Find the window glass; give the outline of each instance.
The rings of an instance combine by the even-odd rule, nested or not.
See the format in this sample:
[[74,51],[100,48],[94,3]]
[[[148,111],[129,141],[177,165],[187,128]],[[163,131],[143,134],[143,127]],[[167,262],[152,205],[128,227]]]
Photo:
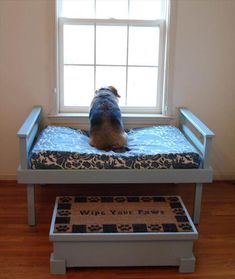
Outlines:
[[128,0],[111,0],[113,1],[107,0],[96,0],[96,18],[120,18],[118,19],[124,18],[128,18]]
[[62,17],[75,18],[93,18],[95,14],[95,0],[65,0],[61,1],[61,13]]
[[105,64],[124,65],[126,64],[127,48],[127,27],[125,26],[97,26],[96,29],[96,63],[99,64]]
[[90,103],[94,95],[94,67],[92,66],[64,66],[64,105],[67,106],[89,106]]
[[64,63],[67,64],[94,64],[94,26],[88,25],[64,25]]
[[157,27],[130,27],[129,34],[129,51],[128,64],[131,65],[143,65],[156,66],[158,65],[159,43],[159,28]]
[[162,13],[161,0],[130,0],[130,8],[129,17],[135,19],[158,19],[162,17]]
[[128,74],[127,105],[130,106],[148,107],[152,107],[156,106],[157,98],[156,94],[157,92],[157,81],[158,73],[157,68],[143,67],[129,67],[128,70]]

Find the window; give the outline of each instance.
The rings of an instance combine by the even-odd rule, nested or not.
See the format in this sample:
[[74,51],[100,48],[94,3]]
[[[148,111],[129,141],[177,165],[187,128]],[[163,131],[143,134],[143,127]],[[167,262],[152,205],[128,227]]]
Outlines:
[[164,96],[166,33],[167,0],[57,0],[58,12],[58,72],[59,106],[60,112],[87,112],[95,91],[101,87],[112,85],[116,87],[121,97],[119,103],[123,112],[144,113],[163,113]]

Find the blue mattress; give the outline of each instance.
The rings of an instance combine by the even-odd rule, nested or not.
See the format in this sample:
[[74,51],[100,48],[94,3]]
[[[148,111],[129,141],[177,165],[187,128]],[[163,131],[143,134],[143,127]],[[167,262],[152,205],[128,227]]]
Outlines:
[[128,145],[129,151],[123,153],[119,153],[111,151],[101,151],[89,145],[89,135],[84,131],[67,127],[53,126],[47,126],[41,133],[31,152],[31,167],[34,169],[167,169],[171,168],[178,169],[185,169],[198,168],[200,164],[200,158],[199,154],[196,150],[186,139],[179,129],[173,126],[157,126],[133,129],[128,132]]

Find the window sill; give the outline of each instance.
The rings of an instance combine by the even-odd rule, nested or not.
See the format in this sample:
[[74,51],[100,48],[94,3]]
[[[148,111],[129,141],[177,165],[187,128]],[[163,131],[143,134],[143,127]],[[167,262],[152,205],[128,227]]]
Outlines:
[[[122,117],[124,124],[125,128],[129,128],[147,126],[153,125],[170,124],[175,121],[175,117],[166,115],[156,114],[133,114],[122,113]],[[78,126],[85,129],[89,127],[89,117],[88,113],[59,113],[57,114],[49,114],[48,117],[50,124],[63,124],[73,126]]]

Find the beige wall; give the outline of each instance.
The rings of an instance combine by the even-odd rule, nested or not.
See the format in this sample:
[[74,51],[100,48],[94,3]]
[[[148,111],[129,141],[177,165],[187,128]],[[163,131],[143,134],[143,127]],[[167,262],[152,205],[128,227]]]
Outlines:
[[235,0],[181,0],[177,2],[175,35],[172,45],[174,54],[173,77],[171,86],[174,106],[184,106],[188,107],[202,119],[216,134],[213,146],[213,166],[215,170],[216,178],[225,179],[235,179],[235,82]]
[[[235,179],[235,97],[235,15],[235,0],[172,0],[175,5],[171,42],[171,70],[169,90],[172,107],[186,106],[201,118],[216,134],[213,147],[213,164],[215,171],[215,177],[221,179]],[[1,96],[0,103],[0,179],[14,179],[18,162],[18,144],[15,134],[33,105],[43,105],[45,117],[50,110],[50,100],[52,95],[53,81],[53,41],[54,37],[53,0],[0,0],[0,92]]]
[[19,159],[18,158],[18,142],[16,137],[16,133],[22,122],[33,106],[38,104],[42,105],[46,112],[49,108],[49,96],[53,87],[53,77],[52,73],[53,59],[53,2],[45,0],[0,0],[0,92],[1,96],[0,103],[0,129],[1,133],[0,152],[1,157],[0,164],[0,178],[14,178]]

